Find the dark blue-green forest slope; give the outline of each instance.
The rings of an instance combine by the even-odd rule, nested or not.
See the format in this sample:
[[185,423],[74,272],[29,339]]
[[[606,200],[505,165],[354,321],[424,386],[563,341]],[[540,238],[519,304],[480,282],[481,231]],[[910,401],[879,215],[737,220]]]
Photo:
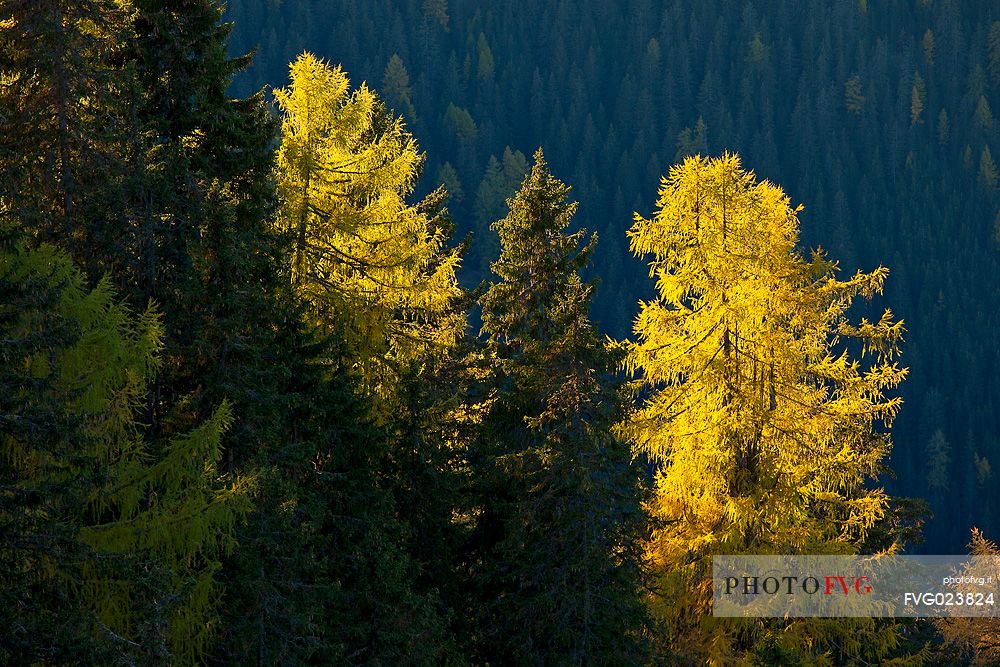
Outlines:
[[357,84],[366,79],[405,117],[428,156],[422,189],[444,181],[454,195],[450,205],[460,231],[478,234],[466,263],[466,280],[482,279],[498,245],[487,225],[499,215],[527,165],[523,156],[542,144],[555,174],[569,182],[581,204],[579,222],[601,234],[595,264],[603,282],[593,314],[613,336],[627,336],[637,300],[650,290],[643,265],[629,255],[625,235],[633,211],[650,212],[659,178],[684,153],[739,151],[749,167],[780,184],[804,209],[804,244],[825,246],[847,271],[884,264],[892,270],[884,303],[905,319],[908,331],[904,358],[912,373],[903,390],[906,406],[896,426],[893,492],[928,497],[938,518],[927,525],[925,551],[962,551],[972,524],[996,538],[1000,531],[997,489],[1000,461],[1000,349],[998,211],[1000,139],[1000,19],[1000,4],[982,0],[771,0],[756,2],[610,0],[229,0],[228,16],[236,22],[231,48],[239,53],[260,46],[255,63],[237,82],[241,92],[285,82],[288,60],[305,48],[344,66]]

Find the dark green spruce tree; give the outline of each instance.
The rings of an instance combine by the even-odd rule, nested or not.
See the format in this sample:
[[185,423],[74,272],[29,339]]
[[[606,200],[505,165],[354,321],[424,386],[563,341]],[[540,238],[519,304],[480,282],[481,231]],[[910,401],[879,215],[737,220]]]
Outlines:
[[[392,485],[401,519],[411,532],[410,553],[419,570],[414,586],[434,595],[451,621],[461,621],[453,615],[457,601],[463,597],[465,581],[455,575],[457,551],[465,540],[469,526],[453,517],[467,495],[469,478],[466,457],[468,445],[475,431],[475,425],[466,408],[477,385],[474,370],[479,343],[464,325],[459,333],[455,345],[415,359],[401,360],[396,364],[398,394],[393,412],[383,419],[391,440],[390,449]],[[433,228],[450,237],[454,229],[445,203],[449,194],[440,187],[421,200],[417,208],[427,215]],[[438,318],[465,323],[476,294],[463,291]],[[462,242],[456,252],[464,255],[468,242]],[[459,629],[453,634],[461,641],[466,633]]]
[[237,536],[242,547],[222,570],[221,631],[212,660],[221,664],[300,664],[310,662],[381,664],[439,664],[448,661],[448,642],[431,598],[414,592],[405,527],[399,521],[392,493],[387,436],[368,419],[369,405],[359,396],[357,379],[338,361],[345,356],[334,339],[316,334],[304,322],[302,305],[291,291],[289,238],[275,231],[273,185],[275,121],[261,94],[235,101],[226,95],[232,78],[249,60],[226,56],[227,25],[221,23],[221,3],[211,0],[135,0],[135,117],[137,129],[132,210],[136,212],[133,281],[142,294],[165,304],[168,353],[200,369],[193,374],[181,363],[164,373],[149,417],[154,426],[171,431],[225,397],[233,402],[236,419],[226,441],[225,472],[251,472],[260,482],[256,511]]
[[286,419],[281,433],[256,460],[261,490],[257,510],[238,534],[240,548],[223,571],[226,589],[221,608],[223,629],[211,662],[218,665],[381,664],[447,665],[456,663],[454,643],[448,635],[436,595],[421,594],[415,567],[407,551],[411,535],[399,518],[394,494],[396,462],[391,460],[388,434],[372,422],[368,402],[360,396],[358,379],[348,370],[323,359],[342,359],[343,351],[332,341],[312,340],[292,322],[287,333],[302,348],[300,358],[285,352],[271,381],[277,385]]
[[643,567],[637,540],[644,525],[638,471],[631,466],[628,447],[612,435],[613,426],[623,415],[624,403],[617,372],[619,360],[587,318],[594,285],[579,278],[597,239],[584,231],[567,231],[577,204],[567,202],[569,188],[549,174],[541,149],[534,156],[535,163],[510,205],[508,215],[493,225],[500,237],[501,255],[492,267],[498,279],[482,296],[483,330],[496,363],[495,393],[483,427],[480,464],[485,487],[480,539],[485,540],[481,575],[483,581],[481,655],[500,664],[553,665],[640,664],[644,655],[644,616],[641,594]]
[[274,206],[272,182],[274,122],[262,94],[234,100],[227,93],[233,75],[247,64],[248,58],[228,58],[225,45],[230,26],[221,23],[221,5],[213,0],[134,0],[134,24],[128,49],[128,179],[124,186],[130,220],[124,248],[109,248],[109,254],[125,254],[108,263],[117,269],[114,277],[138,304],[153,298],[165,313],[167,363],[154,391],[147,417],[155,431],[171,432],[208,411],[224,397],[234,402],[238,416],[227,445],[227,467],[232,470],[257,451],[278,417],[281,405],[269,395],[273,385],[267,350],[281,346],[281,327],[289,317],[276,293],[283,280],[277,268],[282,239],[272,232],[268,221]]
[[127,42],[128,14],[113,0],[4,0],[0,10],[0,212],[37,240],[53,242],[76,251],[82,260],[91,247],[106,245],[108,229],[122,230],[110,220],[122,206],[113,199],[124,172],[120,110],[123,104],[122,45]]

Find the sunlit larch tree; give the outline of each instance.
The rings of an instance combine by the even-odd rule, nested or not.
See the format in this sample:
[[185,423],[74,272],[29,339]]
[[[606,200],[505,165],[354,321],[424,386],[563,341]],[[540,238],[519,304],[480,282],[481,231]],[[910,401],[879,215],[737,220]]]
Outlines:
[[855,623],[793,622],[787,626],[765,622],[727,623],[711,618],[710,555],[749,553],[855,553],[887,515],[890,500],[882,488],[867,485],[881,473],[891,445],[886,429],[898,412],[901,399],[887,395],[907,374],[895,361],[904,329],[888,309],[876,320],[852,324],[846,315],[855,297],[870,298],[881,293],[888,271],[884,268],[839,280],[836,265],[817,250],[806,260],[797,249],[800,208],[793,208],[780,188],[742,169],[738,156],[728,154],[716,159],[689,157],[662,181],[656,212],[648,220],[637,215],[629,236],[634,254],[651,257],[649,273],[655,281],[656,297],[641,304],[625,363],[638,377],[634,384],[642,405],[622,427],[638,457],[646,457],[655,467],[655,493],[649,509],[661,524],[647,544],[658,573],[661,595],[653,598],[653,607],[667,625],[671,650],[715,664],[730,664],[768,646],[820,655],[836,643],[846,655],[855,651],[883,657],[896,646],[896,634],[865,619]]
[[376,395],[390,393],[388,382],[396,363],[448,349],[463,325],[453,302],[461,294],[455,276],[460,254],[447,246],[448,231],[427,208],[408,203],[424,159],[401,119],[394,117],[365,85],[352,92],[345,72],[305,53],[291,65],[291,86],[274,92],[283,116],[281,145],[278,156],[278,185],[281,202],[280,225],[294,236],[293,281],[311,307],[318,322],[338,322],[368,386]]
[[[958,653],[956,657],[966,664],[977,665],[993,665],[1000,662],[1000,621],[995,614],[979,617],[946,617],[935,619],[934,623],[944,640],[946,646]],[[995,580],[1000,573],[997,566],[1000,561],[1000,549],[995,542],[988,540],[978,528],[972,528],[969,548],[971,557],[962,567],[960,574],[972,581],[982,578]],[[963,594],[976,593],[982,589],[973,584],[962,583],[955,586],[956,593]]]

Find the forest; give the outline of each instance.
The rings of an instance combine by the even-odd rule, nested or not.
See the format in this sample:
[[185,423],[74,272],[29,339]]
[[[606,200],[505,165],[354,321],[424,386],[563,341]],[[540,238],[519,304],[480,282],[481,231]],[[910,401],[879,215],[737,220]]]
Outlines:
[[741,3],[635,0],[0,0],[0,665],[1000,665],[1000,627],[995,618],[715,618],[712,613],[713,554],[1000,554],[995,466],[999,461],[1000,151],[1000,6],[987,0],[761,0]]

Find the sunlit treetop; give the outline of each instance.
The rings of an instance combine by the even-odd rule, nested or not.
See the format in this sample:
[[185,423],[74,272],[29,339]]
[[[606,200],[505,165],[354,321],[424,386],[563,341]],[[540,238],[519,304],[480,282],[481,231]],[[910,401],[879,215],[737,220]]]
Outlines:
[[[650,510],[663,522],[648,544],[651,559],[660,566],[668,595],[659,611],[673,618],[703,618],[710,613],[709,555],[726,553],[855,553],[884,515],[889,501],[883,489],[869,485],[883,470],[891,445],[887,431],[902,402],[889,393],[907,374],[896,362],[904,327],[886,309],[876,321],[851,322],[848,310],[856,297],[871,298],[881,293],[888,271],[883,267],[840,280],[836,266],[818,250],[806,259],[798,250],[799,212],[780,188],[743,169],[737,156],[728,154],[718,158],[691,157],[672,169],[661,185],[656,211],[649,220],[637,215],[629,236],[633,253],[649,257],[649,275],[655,280],[656,298],[641,303],[626,361],[642,400],[640,409],[622,426],[637,456],[645,456],[656,465],[656,491]],[[692,628],[689,649],[698,656],[708,638]],[[727,645],[725,630],[705,627],[718,648]]]
[[463,326],[453,306],[460,292],[455,275],[459,262],[458,251],[447,247],[449,228],[438,195],[417,204],[408,203],[424,159],[401,119],[393,116],[364,84],[352,92],[345,72],[305,53],[290,66],[291,86],[274,92],[283,115],[282,141],[278,156],[278,189],[281,200],[280,224],[294,239],[293,279],[320,322],[338,322],[366,380],[377,394],[390,366],[432,356],[450,347]]

